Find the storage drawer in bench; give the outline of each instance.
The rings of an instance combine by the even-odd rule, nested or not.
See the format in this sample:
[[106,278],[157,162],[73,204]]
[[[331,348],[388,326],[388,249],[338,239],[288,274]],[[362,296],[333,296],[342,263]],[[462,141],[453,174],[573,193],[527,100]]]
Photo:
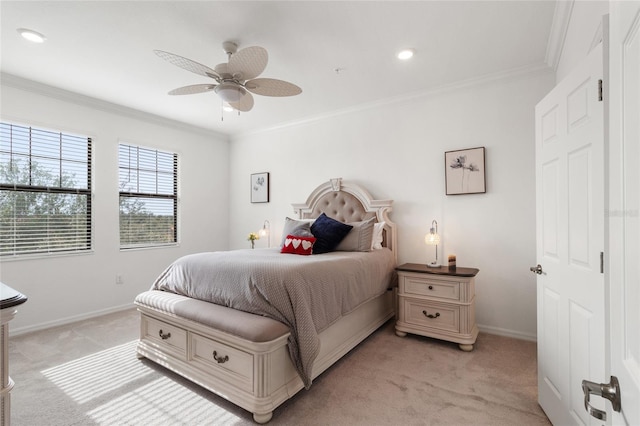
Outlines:
[[164,351],[171,353],[182,359],[186,359],[187,339],[187,333],[184,329],[144,315],[141,316],[141,333],[142,339],[152,346],[160,348]]
[[211,374],[248,392],[253,392],[253,379],[254,373],[253,369],[254,359],[253,355],[225,344],[213,339],[205,337],[195,333],[189,333],[190,349],[190,363],[202,367]]

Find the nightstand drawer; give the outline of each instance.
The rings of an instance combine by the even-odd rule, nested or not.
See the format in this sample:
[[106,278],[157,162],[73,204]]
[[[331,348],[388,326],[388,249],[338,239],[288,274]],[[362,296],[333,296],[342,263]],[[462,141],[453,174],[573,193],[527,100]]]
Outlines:
[[253,356],[250,354],[209,338],[193,333],[191,335],[191,350],[192,362],[203,366],[208,369],[210,373],[249,392],[253,392]]
[[410,295],[416,295],[425,296],[449,300],[460,301],[460,282],[448,281],[429,278],[425,278],[424,275],[420,276],[410,275],[405,275],[403,278],[403,293]]
[[403,320],[408,324],[417,326],[449,331],[456,333],[460,333],[460,306],[444,303],[432,302],[419,299],[403,298],[402,302],[403,304],[402,309],[404,316]]
[[142,338],[154,346],[157,346],[173,352],[180,357],[186,357],[187,335],[186,331],[180,328],[155,319],[144,315],[143,314],[141,322],[142,332]]

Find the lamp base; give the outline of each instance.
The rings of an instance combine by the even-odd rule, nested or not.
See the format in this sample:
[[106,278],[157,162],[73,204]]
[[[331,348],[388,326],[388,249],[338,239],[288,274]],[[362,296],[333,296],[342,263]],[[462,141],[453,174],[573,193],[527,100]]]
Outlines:
[[435,262],[431,262],[426,265],[428,267],[435,268],[439,268],[441,265],[434,261]]

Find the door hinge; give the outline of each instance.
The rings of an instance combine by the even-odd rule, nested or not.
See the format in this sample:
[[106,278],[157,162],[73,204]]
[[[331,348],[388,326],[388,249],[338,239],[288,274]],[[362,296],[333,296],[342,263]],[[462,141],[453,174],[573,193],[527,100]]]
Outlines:
[[603,81],[604,80],[600,79],[598,81],[598,101],[603,101]]
[[600,273],[604,273],[604,254],[602,251],[600,254]]

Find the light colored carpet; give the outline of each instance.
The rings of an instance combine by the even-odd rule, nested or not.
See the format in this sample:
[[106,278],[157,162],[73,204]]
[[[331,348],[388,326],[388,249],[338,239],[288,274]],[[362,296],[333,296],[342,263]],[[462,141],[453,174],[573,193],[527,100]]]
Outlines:
[[[396,337],[391,320],[313,382],[311,390],[304,390],[275,410],[271,425],[550,425],[537,402],[536,343],[480,333],[474,352],[463,352],[454,344],[417,336]],[[16,384],[11,394],[13,426],[68,425],[254,425],[251,414],[147,360],[138,360],[135,355],[135,343],[139,328],[137,311],[130,310],[73,324],[10,338],[10,373]]]

